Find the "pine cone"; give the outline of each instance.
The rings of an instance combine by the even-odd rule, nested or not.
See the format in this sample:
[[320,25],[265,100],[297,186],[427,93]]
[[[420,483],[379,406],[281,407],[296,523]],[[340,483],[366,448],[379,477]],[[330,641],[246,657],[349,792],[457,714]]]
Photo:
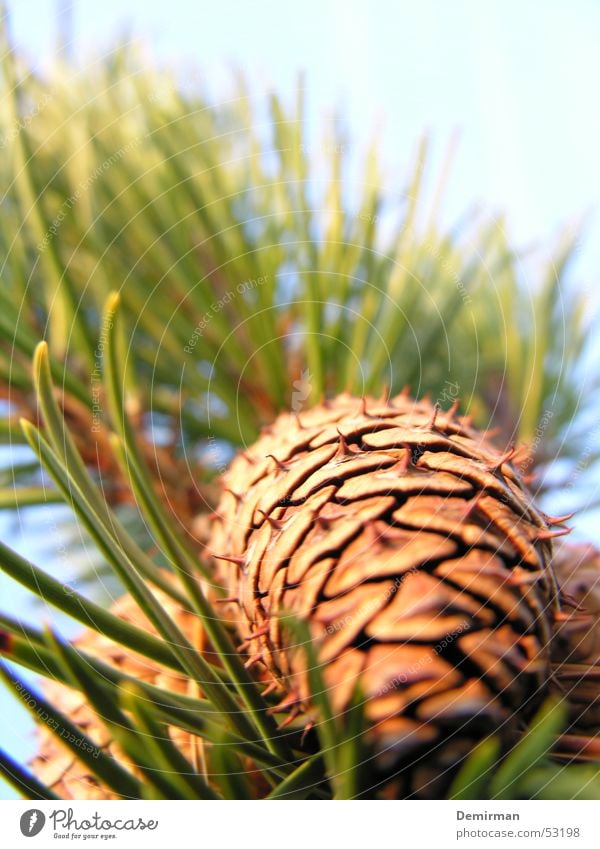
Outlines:
[[552,658],[552,682],[556,693],[567,700],[570,714],[570,727],[557,743],[556,755],[565,759],[600,760],[600,551],[591,544],[562,544],[555,553],[552,563],[567,610],[558,624],[553,645]]
[[358,682],[364,697],[376,759],[370,785],[381,783],[383,795],[436,795],[474,741],[497,729],[510,738],[548,691],[552,622],[559,603],[549,562],[551,532],[542,513],[536,509],[510,461],[514,452],[503,454],[465,420],[403,395],[387,402],[343,396],[299,415],[282,414],[251,448],[237,457],[224,479],[225,490],[215,520],[211,543],[228,594],[238,599],[237,625],[241,639],[249,641],[251,660],[261,664],[286,691],[285,704],[310,716],[311,708],[304,651],[281,624],[282,610],[308,621],[334,710],[343,714]]
[[[38,752],[31,762],[32,771],[63,799],[113,799],[120,798],[91,774],[85,766],[57,737],[49,728],[40,724],[37,729],[38,737]],[[95,631],[86,628],[73,643],[77,649],[101,660],[137,679],[171,691],[193,696],[199,695],[189,679],[119,645]],[[112,755],[117,761],[139,777],[139,773],[100,720],[81,692],[69,689],[55,680],[44,683],[44,693],[47,699],[58,706],[99,748]],[[154,591],[166,611],[197,646],[200,634],[198,618],[160,591]],[[156,636],[155,631],[130,595],[125,594],[111,606],[111,613]],[[175,744],[193,762],[202,743],[200,739],[178,728],[170,728],[169,733]]]

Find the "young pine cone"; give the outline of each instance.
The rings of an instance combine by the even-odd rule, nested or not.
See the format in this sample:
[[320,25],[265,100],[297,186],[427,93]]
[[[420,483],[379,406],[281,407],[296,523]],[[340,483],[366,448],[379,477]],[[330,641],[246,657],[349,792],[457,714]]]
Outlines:
[[311,705],[304,650],[280,620],[287,611],[309,623],[333,709],[342,715],[359,685],[375,756],[364,769],[366,784],[381,785],[383,795],[435,795],[476,740],[496,730],[510,740],[547,694],[550,671],[550,643],[558,596],[549,562],[552,535],[547,518],[534,505],[510,461],[515,452],[503,453],[464,419],[403,395],[387,402],[343,396],[300,414],[282,414],[251,448],[237,456],[224,478],[224,491],[209,544],[218,564],[217,571],[237,607],[232,608],[240,638],[249,644],[248,656],[284,688],[284,704],[310,721]]
[[569,727],[557,743],[556,754],[568,760],[574,759],[599,761],[600,757],[600,551],[591,544],[564,544],[559,546],[553,558],[552,564],[565,601],[565,611],[557,625],[552,654],[552,682],[557,694],[565,698],[569,706]]

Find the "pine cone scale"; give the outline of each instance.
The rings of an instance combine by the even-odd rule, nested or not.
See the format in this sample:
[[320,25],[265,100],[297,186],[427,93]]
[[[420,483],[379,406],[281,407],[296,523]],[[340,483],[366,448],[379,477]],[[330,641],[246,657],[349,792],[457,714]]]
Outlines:
[[240,557],[240,564],[219,562],[218,572],[229,593],[240,597],[239,634],[245,638],[268,624],[268,633],[257,639],[265,668],[309,711],[311,707],[304,652],[281,625],[281,614],[289,610],[307,620],[335,710],[344,711],[358,682],[364,695],[366,713],[372,723],[371,739],[381,755],[397,729],[399,740],[391,748],[404,752],[434,740],[443,742],[458,734],[446,755],[451,763],[469,748],[464,743],[499,726],[515,727],[522,712],[536,707],[547,686],[552,612],[558,604],[549,563],[550,544],[539,532],[548,530],[543,515],[536,510],[509,459],[477,432],[425,402],[416,403],[401,395],[388,404],[343,396],[296,417],[283,414],[257,443],[234,461],[224,483],[239,496],[224,497],[215,522],[212,547],[216,553]]

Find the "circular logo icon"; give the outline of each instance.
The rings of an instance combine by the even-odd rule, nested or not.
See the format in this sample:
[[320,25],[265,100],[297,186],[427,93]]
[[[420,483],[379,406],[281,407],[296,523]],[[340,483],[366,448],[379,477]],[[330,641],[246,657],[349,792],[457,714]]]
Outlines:
[[45,824],[45,815],[40,809],[31,809],[24,812],[20,819],[20,828],[23,835],[29,837],[35,836],[41,832]]

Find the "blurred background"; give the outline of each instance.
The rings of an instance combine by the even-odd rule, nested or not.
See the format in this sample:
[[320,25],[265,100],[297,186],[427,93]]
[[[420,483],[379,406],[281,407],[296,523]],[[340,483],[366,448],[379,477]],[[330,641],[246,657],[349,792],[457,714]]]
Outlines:
[[[316,124],[321,116],[338,112],[347,124],[350,147],[361,147],[377,134],[391,179],[404,170],[422,133],[429,130],[440,160],[450,140],[456,135],[457,148],[449,186],[446,213],[450,220],[475,202],[509,213],[511,235],[520,245],[551,238],[558,227],[595,211],[600,177],[597,156],[600,140],[600,114],[595,105],[599,71],[600,6],[593,0],[534,0],[528,3],[459,1],[449,4],[428,0],[422,2],[309,0],[301,4],[261,0],[248,4],[240,0],[222,0],[218,3],[172,0],[168,5],[150,0],[106,0],[101,5],[85,0],[8,0],[13,39],[40,68],[58,54],[86,62],[112,48],[117,40],[139,40],[149,55],[178,70],[182,78],[199,80],[218,100],[231,92],[232,67],[243,70],[255,92],[275,87],[283,95],[292,93],[300,71],[304,72],[309,123]],[[591,275],[600,261],[597,217],[592,217],[580,257],[580,269]]]
[[[449,4],[424,0],[420,2],[307,0],[303,3],[221,0],[217,3],[172,0],[167,4],[145,0],[79,0],[10,0],[4,5],[14,45],[40,73],[58,58],[75,65],[99,62],[118,42],[136,42],[149,63],[175,69],[182,86],[199,86],[213,103],[224,103],[232,94],[236,69],[245,75],[251,92],[277,91],[283,98],[292,98],[301,72],[306,95],[307,139],[316,146],[323,120],[335,115],[343,125],[351,167],[374,138],[380,146],[389,196],[404,190],[400,177],[414,158],[419,138],[426,132],[432,140],[432,174],[438,173],[452,157],[441,222],[449,227],[464,211],[481,205],[498,216],[506,212],[510,242],[525,249],[551,245],[564,228],[580,232],[570,273],[586,293],[589,313],[596,315],[600,250],[598,207],[600,127],[597,92],[600,75],[600,5],[593,0],[476,3],[462,0]],[[3,723],[2,736],[9,735],[12,754],[26,758],[34,748],[28,716],[0,689],[0,712],[11,720]],[[0,534],[18,551],[47,565],[47,540],[36,540],[28,523],[0,516]],[[32,610],[26,594],[1,578],[2,605],[15,615]],[[48,526],[58,564],[64,557],[60,509],[49,508]],[[578,535],[598,540],[596,514],[590,513],[578,522]]]

